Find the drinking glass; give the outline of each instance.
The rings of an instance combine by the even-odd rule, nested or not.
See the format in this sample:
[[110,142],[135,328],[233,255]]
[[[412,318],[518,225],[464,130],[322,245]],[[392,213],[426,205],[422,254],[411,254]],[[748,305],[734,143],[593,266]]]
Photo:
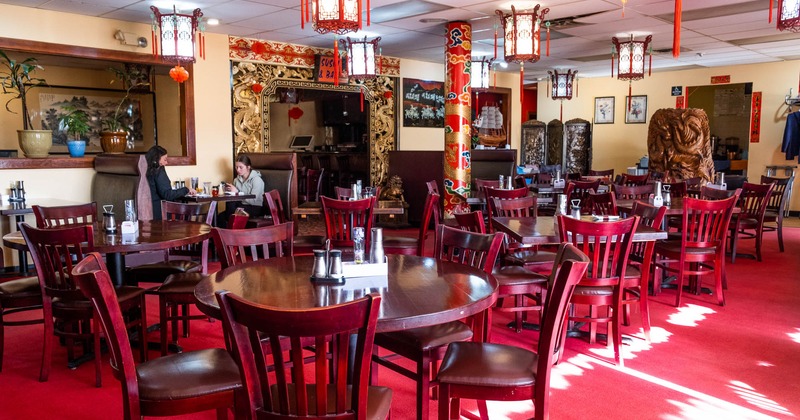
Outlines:
[[352,231],[352,235],[354,255],[354,261],[356,264],[360,264],[364,263],[365,251],[364,245],[365,237],[365,231],[363,227],[354,227]]
[[212,183],[210,182],[204,182],[203,185],[203,190],[206,194],[210,194],[212,186],[211,188]]
[[195,190],[197,190],[199,182],[199,178],[197,177],[191,177],[190,180],[191,184],[190,184],[192,189]]

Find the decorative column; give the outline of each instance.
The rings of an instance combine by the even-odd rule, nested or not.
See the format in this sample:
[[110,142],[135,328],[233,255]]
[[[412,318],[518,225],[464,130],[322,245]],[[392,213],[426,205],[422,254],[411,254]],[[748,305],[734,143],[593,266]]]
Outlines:
[[471,142],[471,89],[470,85],[471,53],[471,24],[461,21],[456,21],[447,24],[445,84],[444,88],[445,100],[445,128],[444,163],[444,212],[446,217],[451,217],[453,213],[469,211],[466,200],[471,184],[470,148]]

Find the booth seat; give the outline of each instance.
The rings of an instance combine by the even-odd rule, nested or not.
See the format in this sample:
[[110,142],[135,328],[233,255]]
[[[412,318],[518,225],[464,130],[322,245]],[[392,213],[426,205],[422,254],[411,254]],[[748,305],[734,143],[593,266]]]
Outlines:
[[97,220],[102,220],[103,205],[113,205],[113,209],[119,221],[124,219],[124,200],[134,199],[137,213],[139,220],[153,220],[153,214],[150,189],[146,177],[147,164],[144,155],[122,154],[100,154],[95,157],[94,165],[95,173],[92,183],[91,200],[97,203],[98,213]]
[[[275,152],[273,153],[242,153],[250,158],[252,169],[260,172],[265,185],[264,191],[269,191],[273,189],[278,190],[282,202],[285,203],[284,208],[286,220],[291,220],[291,208],[296,207],[298,203],[297,188],[297,154],[292,152]],[[271,218],[270,213],[267,209],[264,216],[252,217],[247,226],[260,226],[273,224]],[[266,210],[267,205],[265,201],[264,205]]]

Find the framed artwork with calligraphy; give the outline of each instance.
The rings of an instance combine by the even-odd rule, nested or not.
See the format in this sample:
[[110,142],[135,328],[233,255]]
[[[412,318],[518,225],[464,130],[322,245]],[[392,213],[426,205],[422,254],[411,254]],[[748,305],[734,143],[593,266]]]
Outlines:
[[402,89],[403,125],[407,127],[423,127],[444,128],[444,82],[430,81],[425,81],[416,79],[404,78],[402,84]]

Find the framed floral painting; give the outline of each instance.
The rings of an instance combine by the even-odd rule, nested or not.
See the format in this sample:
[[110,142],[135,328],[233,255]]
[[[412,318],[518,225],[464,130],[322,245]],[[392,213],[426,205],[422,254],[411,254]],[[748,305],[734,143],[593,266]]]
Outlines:
[[[647,95],[641,95],[637,96],[626,97],[625,107],[626,111],[625,116],[625,124],[635,124],[646,123],[647,109]],[[628,103],[629,97],[630,99],[630,103]]]
[[614,124],[615,97],[595,97],[595,107],[594,124]]

